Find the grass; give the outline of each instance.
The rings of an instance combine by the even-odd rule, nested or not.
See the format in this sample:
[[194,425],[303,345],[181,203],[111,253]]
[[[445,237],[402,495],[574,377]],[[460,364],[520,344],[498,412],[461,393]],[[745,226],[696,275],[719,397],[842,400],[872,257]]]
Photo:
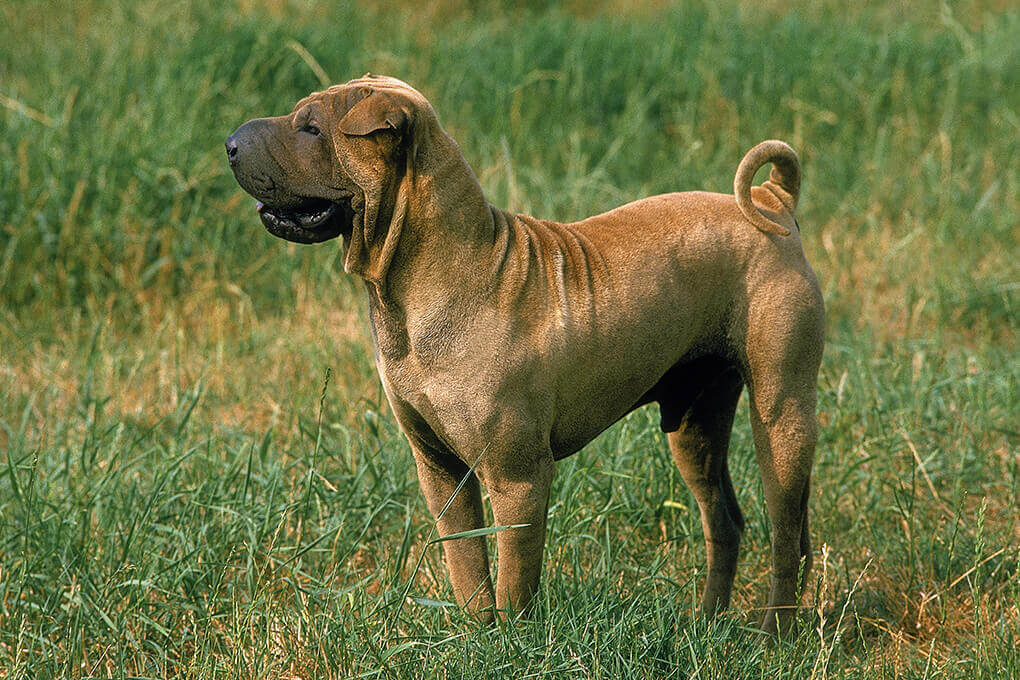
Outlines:
[[[25,0],[0,7],[0,518],[0,678],[626,677],[1003,678],[1020,676],[1020,474],[1016,355],[1020,14],[1007,2],[777,3],[568,3],[561,8],[442,1],[416,13],[396,2],[345,6],[278,0],[188,3]],[[740,415],[732,439],[733,476],[748,522],[732,612],[709,626],[692,616],[705,559],[694,501],[675,471],[651,410],[636,412],[558,468],[551,508],[544,585],[533,621],[494,630],[478,630],[445,603],[453,599],[406,445],[391,418],[375,374],[361,288],[342,274],[338,246],[297,247],[266,235],[223,162],[222,139],[247,118],[284,112],[306,92],[368,71],[402,76],[429,96],[496,205],[562,220],[586,216],[643,195],[692,187],[727,191],[741,153],[763,137],[787,138],[800,152],[806,175],[799,219],[829,310],[828,346],[820,380],[820,435],[811,508],[816,561],[796,637],[766,646],[749,633],[764,603],[769,531],[746,418]]]

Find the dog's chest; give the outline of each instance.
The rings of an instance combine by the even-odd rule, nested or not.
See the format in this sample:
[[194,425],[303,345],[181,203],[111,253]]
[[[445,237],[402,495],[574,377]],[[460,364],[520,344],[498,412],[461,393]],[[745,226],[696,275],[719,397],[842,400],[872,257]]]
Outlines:
[[401,380],[399,371],[395,371],[397,382],[380,364],[380,374],[388,400],[397,422],[417,453],[422,454],[438,463],[445,462],[451,454],[461,459],[455,433],[460,430],[456,423],[448,423],[449,416],[444,417],[438,411],[436,406],[422,387],[420,381],[405,378]]

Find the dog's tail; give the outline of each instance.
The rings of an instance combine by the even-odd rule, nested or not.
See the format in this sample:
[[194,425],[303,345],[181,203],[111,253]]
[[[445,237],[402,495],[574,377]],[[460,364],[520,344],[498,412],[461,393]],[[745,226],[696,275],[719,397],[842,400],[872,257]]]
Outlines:
[[753,204],[750,194],[751,183],[757,170],[767,163],[773,163],[769,179],[761,186],[773,193],[783,206],[792,214],[798,202],[801,176],[799,160],[795,151],[787,144],[778,140],[767,140],[758,144],[747,153],[739,164],[734,180],[734,192],[737,204],[743,216],[761,231],[784,236],[790,233],[787,228],[766,217]]

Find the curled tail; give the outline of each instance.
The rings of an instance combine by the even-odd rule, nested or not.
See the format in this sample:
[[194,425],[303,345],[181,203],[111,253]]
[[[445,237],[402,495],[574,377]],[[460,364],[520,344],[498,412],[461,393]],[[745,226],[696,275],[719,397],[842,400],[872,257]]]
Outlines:
[[792,215],[799,197],[801,174],[799,160],[795,151],[787,144],[778,140],[767,140],[758,144],[747,153],[739,164],[734,180],[734,193],[739,209],[745,218],[761,231],[786,236],[790,233],[787,228],[766,217],[754,206],[750,194],[751,183],[757,170],[767,163],[773,163],[769,179],[761,185],[772,193]]

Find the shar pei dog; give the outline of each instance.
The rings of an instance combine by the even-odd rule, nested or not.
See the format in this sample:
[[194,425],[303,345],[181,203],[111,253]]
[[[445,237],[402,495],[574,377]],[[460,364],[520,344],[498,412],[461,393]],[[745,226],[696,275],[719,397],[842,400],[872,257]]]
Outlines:
[[[539,585],[551,483],[557,461],[574,453],[627,413],[645,404],[657,403],[673,459],[699,504],[709,567],[700,608],[708,616],[728,607],[744,522],[727,466],[728,443],[738,399],[746,386],[755,449],[771,525],[771,584],[761,628],[769,632],[786,629],[795,617],[802,583],[812,563],[807,513],[810,476],[816,441],[816,381],[823,349],[824,304],[815,275],[805,258],[794,213],[800,190],[800,165],[794,150],[781,141],[765,141],[752,148],[736,167],[733,195],[694,191],[647,197],[578,222],[560,223],[505,211],[488,203],[472,170],[424,96],[399,79],[370,75],[303,97],[288,115],[250,120],[226,139],[228,160],[241,187],[255,198],[262,223],[271,234],[302,244],[342,237],[344,270],[363,280],[368,297],[377,368],[395,419],[410,444],[423,493],[443,536],[480,529],[485,519],[479,482],[487,488],[496,524],[513,527],[497,532],[498,572],[493,589],[485,536],[478,533],[444,543],[445,559],[457,602],[484,620],[525,610]],[[773,164],[768,181],[752,188],[753,175],[765,163]]]

